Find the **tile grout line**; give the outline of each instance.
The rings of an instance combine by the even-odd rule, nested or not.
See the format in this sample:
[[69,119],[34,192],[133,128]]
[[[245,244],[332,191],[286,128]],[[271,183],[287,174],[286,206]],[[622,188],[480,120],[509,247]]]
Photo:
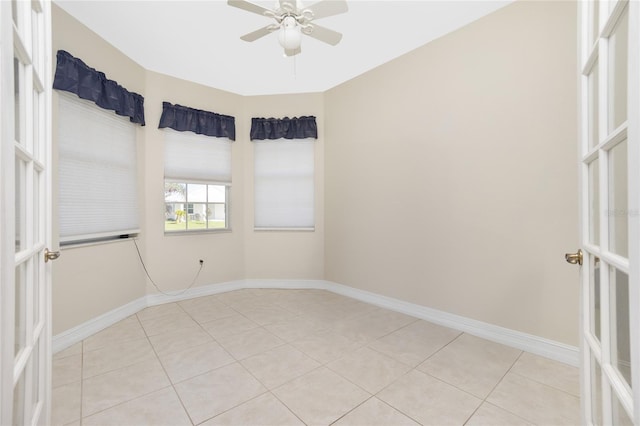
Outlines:
[[[466,424],[486,401],[486,399],[502,380],[515,364],[522,354],[522,350],[520,355],[516,358],[508,370],[498,381],[485,398],[481,398],[459,387],[429,373],[418,369],[418,367],[431,358],[465,334],[464,332],[461,332],[444,345],[421,361],[415,366],[409,366],[412,368],[403,375],[398,377],[397,379],[390,383],[373,396],[376,396],[382,392],[387,388],[398,381],[401,377],[409,375],[413,371],[424,374],[442,383],[452,387],[460,391],[482,401],[480,403],[465,421],[462,425]],[[418,421],[402,411],[398,408],[391,405],[382,399],[378,398],[378,399],[404,415],[420,424]],[[384,355],[387,355],[378,351],[376,351]],[[376,348],[370,348],[374,350]]]
[[[467,424],[478,412],[485,405],[495,407],[527,422],[531,421],[501,406],[492,403],[488,400],[511,373],[524,379],[563,393],[574,398],[580,398],[570,392],[514,371],[515,367],[527,351],[521,351],[505,372],[482,398],[444,380],[418,369],[419,366],[435,356],[467,333],[461,332],[445,344],[413,366],[405,363],[371,346],[375,342],[398,331],[402,330],[419,321],[431,322],[424,320],[417,319],[374,339],[366,340],[340,352],[338,358],[324,362],[315,358],[293,344],[296,342],[317,335],[325,333],[340,335],[351,341],[349,337],[340,333],[337,325],[347,322],[360,320],[375,311],[359,311],[351,317],[340,318],[320,330],[305,331],[304,336],[286,340],[266,327],[299,319],[309,319],[314,324],[323,325],[323,316],[330,312],[336,301],[321,300],[315,301],[309,300],[309,306],[317,306],[322,307],[315,316],[310,316],[310,312],[298,313],[291,309],[277,303],[278,299],[269,294],[264,299],[258,293],[254,294],[245,293],[245,297],[238,299],[232,298],[230,302],[226,302],[216,295],[215,301],[221,303],[213,309],[221,309],[223,305],[239,316],[257,327],[230,335],[238,335],[254,330],[260,330],[274,336],[284,343],[251,355],[239,358],[230,353],[214,335],[204,328],[203,323],[217,321],[217,320],[198,322],[194,316],[208,305],[204,305],[189,311],[177,301],[179,311],[185,314],[198,325],[197,329],[202,331],[227,354],[230,358],[263,387],[265,391],[226,410],[202,421],[205,422],[239,407],[262,396],[269,394],[286,407],[288,411],[304,424],[305,422],[285,403],[274,393],[275,390],[310,373],[324,368],[349,383],[364,391],[369,397],[356,405],[336,419],[331,421],[330,425],[336,423],[375,397],[379,401],[394,410],[412,420],[420,423],[407,414],[378,397],[380,393],[396,383],[402,378],[414,372],[423,374],[473,397],[479,399],[480,403],[462,424]],[[377,392],[371,393],[362,387],[329,366],[333,362],[343,359],[363,349],[366,348],[408,367],[408,371],[397,377]],[[285,346],[292,348],[319,364],[311,370],[305,371],[272,388],[268,387],[243,364],[245,360]],[[138,314],[135,313],[137,323],[143,331],[146,341],[150,346],[165,375],[169,382],[169,386],[152,391],[91,414],[91,416],[162,390],[172,388],[191,424],[196,424],[187,409],[180,395],[177,391],[176,385],[232,364],[226,364],[188,378],[175,383],[171,379]],[[291,317],[277,319],[273,322],[259,323],[253,320],[243,313],[262,308],[273,308],[291,313]],[[85,361],[85,338],[81,342],[80,383],[80,425],[84,424],[84,381],[90,379],[85,377],[84,369]],[[290,306],[295,305],[296,298],[291,298],[286,301]],[[104,374],[121,369],[125,366],[102,373]],[[255,307],[251,306],[251,302],[255,302]],[[377,310],[386,311],[385,307]],[[349,307],[339,305],[345,309]],[[241,312],[237,307],[243,308]],[[199,343],[196,347],[205,343]]]
[[80,420],[80,426],[82,426],[83,422],[83,412],[84,390],[84,339],[81,343],[81,351],[80,374],[80,417],[79,422]]
[[[232,354],[212,335],[197,321],[192,317],[207,334],[211,336],[234,361],[237,364],[242,368],[252,377],[259,383],[260,383],[266,391],[259,394],[228,409],[215,415],[210,418],[203,420],[203,422],[210,420],[230,411],[262,396],[268,394],[272,395],[275,398],[291,413],[297,418],[304,424],[307,424],[282,401],[275,395],[269,387],[257,377],[246,367],[242,363],[242,361],[259,354],[252,355],[248,357],[240,359]],[[293,347],[287,342],[283,339],[266,329],[265,326],[270,324],[262,325],[253,320],[249,318],[243,313],[229,304],[223,301],[220,302],[223,303],[229,308],[233,310],[237,314],[241,316],[249,321],[258,325],[259,326],[255,328],[250,330],[244,331],[246,332],[261,328],[265,331],[275,336],[284,342],[284,343],[261,353],[264,353],[277,348],[282,347],[286,345]],[[298,378],[310,372],[306,372],[286,382],[285,384]],[[253,297],[252,295],[246,299]],[[321,367],[319,365],[316,369]],[[209,371],[215,371],[215,369]],[[243,332],[237,333],[242,334]],[[277,387],[284,385],[283,384]],[[288,311],[292,313],[294,312]]]
[[503,410],[531,424],[535,424],[534,422],[528,419],[524,418],[518,414],[514,413],[508,409],[497,405],[490,402],[488,399],[504,379],[512,370],[518,361],[523,355],[526,352],[521,350],[519,354],[508,369],[496,383],[482,400],[481,404],[477,407],[473,414],[466,420],[464,424],[466,424],[485,403],[493,406]]
[[[89,417],[116,407],[117,407],[144,397],[159,391],[173,387],[173,385],[156,352],[147,335],[145,330],[136,314],[134,314],[148,342],[154,353],[158,362],[162,368],[169,382],[169,386],[164,387],[139,395],[135,397],[118,403],[114,405],[100,410],[86,417]],[[133,365],[139,364],[139,362],[107,372],[91,377],[97,377],[101,375],[116,371],[120,369],[129,367]],[[182,403],[182,401],[177,393],[174,388],[175,393],[182,405],[191,423],[194,424],[184,406]],[[81,426],[83,422],[84,417],[81,417]]]
[[563,393],[569,396],[580,399],[580,396],[572,393],[565,390],[544,382],[517,372],[515,371],[511,371],[511,373],[527,380],[530,380],[536,383]]
[[345,417],[370,400],[376,396],[370,394],[369,398],[366,399],[362,402],[358,404],[350,410],[345,413],[329,424],[329,426],[331,426]]
[[[242,359],[238,359],[231,355],[236,361],[239,364],[266,389],[265,393],[258,395],[260,396],[268,393],[275,397],[278,401],[286,407],[289,412],[290,412],[304,424],[306,424],[292,409],[273,392],[276,389],[304,376],[320,369],[325,368],[357,387],[361,389],[371,396],[365,400],[365,401],[373,397],[369,392],[363,389],[358,385],[352,382],[338,373],[329,368],[327,365],[331,361],[323,363],[315,359],[301,350],[292,345],[291,343],[271,332],[265,327],[271,324],[263,324],[256,323],[260,328],[284,341],[284,344],[275,347],[263,352]],[[272,389],[266,386],[266,384],[256,377],[242,362],[243,361],[254,356],[260,355],[277,348],[283,347],[284,346],[289,346],[303,354],[310,359],[318,362],[318,366],[297,376],[292,378]],[[285,310],[293,314],[293,318],[299,317],[303,318],[305,314],[297,314],[294,312],[276,304],[269,302],[271,306],[275,306]],[[241,315],[251,321],[255,322],[239,311],[234,308],[233,309]],[[227,412],[249,401],[249,400],[235,406],[224,412]],[[332,422],[333,423],[343,417],[352,409]],[[214,418],[224,413],[220,413],[213,417]],[[251,399],[257,398],[257,396]]]
[[[189,420],[193,426],[195,423],[189,412],[186,407],[181,397],[169,375],[159,356],[148,335],[146,330],[142,324],[137,314],[136,315],[137,319],[140,324],[147,339],[155,355],[157,360],[161,367],[170,385],[166,388],[171,387],[182,407]],[[181,309],[183,308],[178,305]]]
[[[238,359],[226,349],[222,343],[220,342],[203,327],[201,323],[194,318],[185,308],[178,304],[181,309],[195,322],[198,324],[199,328],[212,338],[214,342],[218,344],[222,349],[226,353],[233,359],[235,364],[237,364],[242,368],[258,382],[262,385],[265,391],[255,396],[209,418],[203,420],[200,424],[219,416],[244,404],[268,393],[272,394],[270,389],[261,381],[256,377],[243,365],[241,361],[248,358]],[[190,420],[193,426],[196,424],[189,413],[180,395],[175,388],[173,381],[169,378],[169,380],[175,392]],[[237,314],[258,325],[256,328],[265,328],[249,318],[232,306],[228,305],[223,301],[219,301]],[[233,364],[227,364],[216,368],[212,369],[192,377],[185,379],[178,383],[183,383],[196,377],[201,376]],[[157,357],[164,370],[162,362],[156,352]],[[276,347],[280,347],[286,345],[286,341],[284,344]],[[289,407],[285,406],[290,412]],[[165,368],[165,374],[167,374]]]

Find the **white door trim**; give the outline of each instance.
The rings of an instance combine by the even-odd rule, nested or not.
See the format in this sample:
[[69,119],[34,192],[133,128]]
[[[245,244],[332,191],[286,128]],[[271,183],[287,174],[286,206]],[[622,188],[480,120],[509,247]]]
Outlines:
[[[14,201],[13,131],[11,127],[14,121],[13,108],[13,97],[6,92],[13,90],[13,62],[12,29],[10,25],[0,24],[0,31],[0,179],[0,206],[13,206]],[[14,286],[8,284],[14,282],[14,269],[8,265],[13,265],[14,259],[14,243],[13,239],[15,218],[14,208],[0,208],[0,284],[0,300],[13,300]],[[10,305],[0,303],[0,339],[2,343],[0,350],[0,371],[6,372],[13,371],[13,331],[6,324],[13,324],[14,311]],[[0,424],[11,424],[13,381],[12,375],[6,374],[0,374]],[[0,1],[0,22],[4,23],[11,20],[11,2]]]
[[[628,167],[630,182],[640,182],[640,152],[640,77],[640,26],[640,2],[632,1],[629,5],[629,75],[637,78],[630,78],[628,83],[629,105],[629,117],[636,117],[628,121],[628,138],[636,142],[629,145],[628,150],[630,165],[634,163],[636,167]],[[630,262],[630,276],[640,277],[640,193],[639,189],[640,185],[636,185],[635,190],[630,189],[629,196],[629,204],[631,211],[629,223],[630,245],[630,258],[634,260]],[[631,310],[631,333],[633,337],[631,341],[631,357],[636,360],[640,360],[640,285],[630,286],[630,303],[637,308]],[[632,371],[632,385],[635,393],[633,404],[636,425],[640,423],[640,369],[637,365]]]
[[50,268],[44,265],[44,248],[51,242],[50,221],[48,206],[51,138],[50,122],[51,104],[51,0],[19,0],[15,1],[0,1],[0,96],[1,100],[0,123],[0,258],[1,295],[0,302],[0,359],[0,424],[17,424],[44,425],[50,423],[51,379],[51,333]]

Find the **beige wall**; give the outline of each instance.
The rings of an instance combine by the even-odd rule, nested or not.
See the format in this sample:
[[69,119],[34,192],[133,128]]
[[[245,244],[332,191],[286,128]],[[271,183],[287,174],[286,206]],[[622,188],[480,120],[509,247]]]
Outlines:
[[[237,134],[241,132],[243,100],[240,96],[148,71],[145,95],[145,111],[147,123],[144,144],[144,192],[146,196],[144,214],[141,221],[141,235],[145,250],[145,260],[152,278],[163,291],[183,289],[191,283],[199,268],[198,259],[206,261],[195,286],[243,279],[243,230],[244,202],[243,195],[244,177],[243,141],[237,140],[232,143],[232,162],[231,215],[232,232],[190,235],[178,234],[164,236],[164,130],[157,128],[162,111],[162,101],[215,112],[236,117]],[[147,291],[151,294],[157,292],[148,282]]]
[[[53,334],[59,333],[143,296],[145,292],[143,271],[140,267],[135,248],[130,240],[97,246],[63,249],[61,257],[53,264],[52,294],[53,302]],[[129,59],[61,10],[54,4],[52,8],[53,30],[53,53],[60,49],[66,50],[73,55],[81,58],[89,65],[104,72],[108,77],[117,81],[132,92],[143,93],[145,88],[145,70]],[[53,127],[54,159],[53,178],[54,222],[53,236],[57,238],[57,222],[58,212],[56,206],[57,195],[56,144],[56,136],[57,92],[53,90]],[[139,148],[142,148],[142,130],[138,128]]]
[[[195,285],[206,285],[248,278],[321,279],[324,271],[323,198],[323,123],[324,107],[322,94],[245,97],[145,70],[54,5],[53,10],[54,52],[63,48],[127,88],[144,96],[146,126],[138,128],[138,162],[140,172],[141,232],[138,244],[151,277],[162,291],[180,290],[191,283],[199,268],[198,259],[206,261]],[[231,232],[188,235],[164,235],[164,201],[163,197],[164,173],[164,131],[157,128],[164,101],[236,117],[236,140],[232,145]],[[319,138],[316,144],[316,232],[254,232],[253,227],[253,164],[252,145],[248,139],[252,116],[277,117],[315,115],[318,121]],[[155,294],[156,290],[145,276],[132,240],[86,247],[64,248],[62,257],[54,265],[53,288],[53,333],[59,333],[148,294]],[[54,92],[54,124],[57,100]],[[53,220],[57,224],[57,211]]]
[[[247,129],[243,134],[245,138],[245,175],[246,181],[245,204],[245,226],[247,234],[245,240],[246,277],[258,279],[322,279],[324,275],[324,133],[324,96],[320,94],[300,94],[296,95],[262,96],[245,98],[245,115],[247,122]],[[316,116],[318,128],[318,138],[315,143],[314,159],[315,163],[315,231],[292,231],[278,232],[253,230],[254,217],[253,200],[253,142],[249,142],[248,136],[251,117],[278,117],[311,116]]]
[[[575,7],[571,2],[519,2],[323,94],[244,97],[144,70],[54,6],[54,50],[65,49],[144,97],[147,126],[138,130],[142,205],[140,246],[151,275],[164,290],[176,290],[189,284],[198,269],[197,259],[206,260],[197,286],[245,278],[325,279],[566,343],[577,345],[578,291],[577,270],[564,264],[562,254],[577,247],[577,217]],[[157,129],[162,100],[236,116],[237,140],[233,145],[232,233],[165,236],[163,232],[163,132]],[[320,133],[316,146],[316,232],[258,232],[253,230],[253,149],[248,137],[251,116],[316,115]],[[54,335],[154,291],[146,279],[130,241],[66,250],[54,267]]]
[[563,254],[578,247],[577,204],[576,7],[574,2],[518,2],[325,93],[326,181],[326,279],[350,286],[573,345],[578,345],[578,270],[565,264]]

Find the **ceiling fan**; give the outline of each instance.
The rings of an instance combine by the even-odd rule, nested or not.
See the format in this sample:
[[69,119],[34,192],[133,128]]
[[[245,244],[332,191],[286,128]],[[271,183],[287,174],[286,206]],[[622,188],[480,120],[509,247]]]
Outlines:
[[311,21],[339,14],[349,11],[346,0],[322,0],[305,8],[300,0],[278,0],[276,7],[272,10],[244,0],[228,0],[229,5],[273,19],[275,22],[240,37],[243,41],[251,42],[278,30],[278,39],[280,44],[284,49],[286,56],[293,56],[301,53],[301,40],[303,34],[334,46],[338,44],[342,38],[342,34],[333,30],[320,26]]

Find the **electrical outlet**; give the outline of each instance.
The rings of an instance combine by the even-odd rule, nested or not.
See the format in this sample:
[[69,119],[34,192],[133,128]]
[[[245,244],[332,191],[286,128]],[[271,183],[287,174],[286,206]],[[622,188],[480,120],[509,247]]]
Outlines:
[[199,264],[202,266],[204,264],[204,260],[203,259],[199,259]]

